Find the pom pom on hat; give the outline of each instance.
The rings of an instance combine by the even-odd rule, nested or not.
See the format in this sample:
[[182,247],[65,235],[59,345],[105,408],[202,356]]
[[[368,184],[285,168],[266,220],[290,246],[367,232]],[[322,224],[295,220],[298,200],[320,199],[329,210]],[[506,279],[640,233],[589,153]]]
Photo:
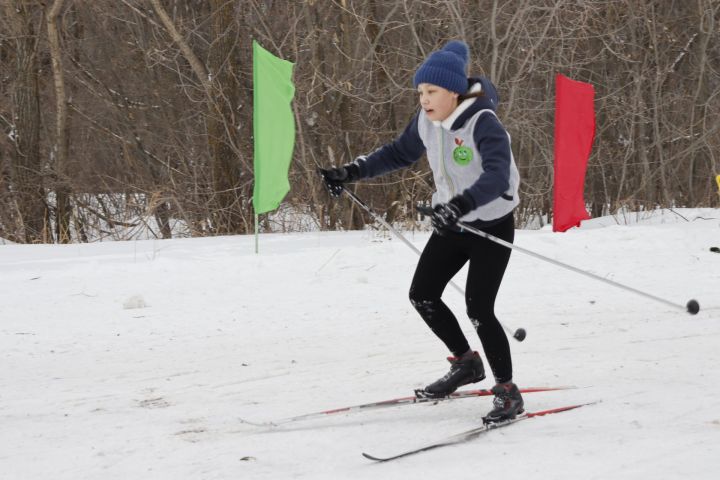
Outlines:
[[413,80],[414,88],[423,83],[430,83],[460,94],[466,93],[468,88],[468,83],[466,70],[469,57],[469,49],[466,43],[458,40],[454,40],[449,42],[439,51],[432,52],[416,72]]
[[451,52],[459,56],[462,60],[465,65],[467,65],[469,58],[469,50],[468,46],[465,42],[457,40],[452,40],[445,45],[442,50]]

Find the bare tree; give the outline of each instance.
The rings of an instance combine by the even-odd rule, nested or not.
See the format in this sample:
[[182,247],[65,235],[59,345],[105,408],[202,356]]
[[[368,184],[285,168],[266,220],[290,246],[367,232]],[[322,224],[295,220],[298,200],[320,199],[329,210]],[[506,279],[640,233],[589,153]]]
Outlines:
[[[143,227],[159,237],[245,233],[251,230],[253,161],[251,43],[254,38],[273,53],[294,62],[296,147],[290,172],[291,190],[279,213],[263,217],[263,230],[362,228],[370,219],[346,199],[330,200],[318,179],[317,167],[349,162],[396,137],[418,109],[411,78],[422,60],[452,37],[466,40],[471,50],[470,74],[489,76],[500,93],[499,113],[513,140],[513,150],[522,177],[518,225],[545,223],[552,217],[554,102],[554,79],[557,72],[596,85],[597,135],[586,178],[586,204],[596,217],[622,209],[718,205],[714,177],[718,172],[720,93],[720,0],[669,2],[661,0],[548,0],[504,2],[496,0],[248,0],[243,2],[180,0],[4,0],[0,17],[0,190],[0,236],[24,242],[125,238]],[[414,204],[430,199],[433,188],[428,164],[423,159],[413,167],[351,186],[369,205],[392,221],[414,225]],[[295,227],[290,218],[303,218]]]
[[55,143],[53,149],[55,157],[55,169],[56,183],[55,187],[56,203],[56,213],[55,217],[57,242],[68,243],[70,239],[70,190],[67,172],[68,144],[69,139],[67,133],[68,112],[64,73],[58,21],[65,0],[55,0],[47,11],[46,20],[56,100],[56,110]]
[[38,28],[41,23],[42,9],[33,3],[20,0],[3,2],[4,16],[7,36],[14,44],[14,66],[12,73],[14,79],[11,96],[9,133],[12,144],[10,166],[13,195],[6,207],[10,212],[10,217],[14,224],[3,227],[10,240],[32,243],[51,241],[52,237],[49,227],[49,213],[47,208],[40,153],[40,99],[38,73],[39,69],[38,54],[39,37]]

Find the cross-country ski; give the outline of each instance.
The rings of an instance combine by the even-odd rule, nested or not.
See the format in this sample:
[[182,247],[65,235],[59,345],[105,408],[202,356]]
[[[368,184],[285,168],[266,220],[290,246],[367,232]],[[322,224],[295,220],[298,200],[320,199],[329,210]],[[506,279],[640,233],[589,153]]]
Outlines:
[[[256,426],[262,426],[273,427],[295,422],[331,416],[390,408],[406,405],[436,404],[441,402],[478,397],[489,396],[493,395],[492,391],[488,389],[478,389],[453,392],[447,396],[438,398],[432,398],[413,396],[402,397],[357,405],[342,407],[284,418],[275,420],[263,421],[258,421],[240,418],[241,422]],[[541,392],[547,392],[571,389],[575,387],[530,387],[520,389],[522,394]]]
[[594,403],[588,403],[543,410],[534,412],[525,412],[518,415],[514,418],[497,422],[487,422],[480,426],[442,439],[389,456],[381,457],[362,452],[362,455],[368,459],[380,462],[385,462],[413,455],[442,447],[453,445],[470,441],[487,432],[493,430],[511,425],[520,421],[536,417],[555,414],[572,410]]

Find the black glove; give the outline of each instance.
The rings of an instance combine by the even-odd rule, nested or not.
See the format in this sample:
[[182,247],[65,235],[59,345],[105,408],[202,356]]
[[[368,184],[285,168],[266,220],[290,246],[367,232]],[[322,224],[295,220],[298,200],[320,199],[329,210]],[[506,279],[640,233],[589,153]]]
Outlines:
[[326,169],[319,169],[320,175],[321,175],[330,195],[334,197],[339,197],[342,193],[345,183],[353,182],[359,178],[359,169],[357,165],[353,164],[348,164],[343,166]]
[[447,229],[455,225],[461,217],[470,212],[473,208],[472,201],[462,195],[457,195],[451,199],[448,203],[439,204],[434,207],[431,219],[432,224],[435,229]]

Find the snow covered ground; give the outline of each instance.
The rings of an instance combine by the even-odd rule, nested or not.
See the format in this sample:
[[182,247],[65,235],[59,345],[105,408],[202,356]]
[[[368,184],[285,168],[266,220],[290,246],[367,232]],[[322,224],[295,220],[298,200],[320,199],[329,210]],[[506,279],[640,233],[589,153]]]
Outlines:
[[[696,317],[515,252],[497,306],[498,315],[509,328],[527,328],[526,342],[512,342],[516,381],[522,386],[573,385],[579,389],[526,395],[528,411],[598,400],[602,403],[557,415],[528,420],[461,445],[440,449],[386,464],[373,464],[359,453],[388,454],[473,427],[490,407],[490,398],[474,398],[436,405],[415,405],[379,411],[333,416],[271,429],[242,424],[240,418],[266,420],[405,395],[446,372],[445,350],[416,314],[406,298],[417,256],[400,242],[375,231],[262,235],[257,256],[252,236],[67,245],[0,245],[0,477],[4,479],[404,479],[408,478],[599,479],[715,479],[720,462],[720,254],[708,250],[720,244],[720,210],[680,210],[618,226],[613,218],[597,219],[562,235],[545,230],[517,232],[517,245],[684,305],[691,297],[699,300],[702,310]],[[459,295],[449,288],[444,298],[459,315],[473,347],[479,348]],[[409,234],[411,242],[422,249],[428,234]],[[487,380],[475,387],[491,387]]]

